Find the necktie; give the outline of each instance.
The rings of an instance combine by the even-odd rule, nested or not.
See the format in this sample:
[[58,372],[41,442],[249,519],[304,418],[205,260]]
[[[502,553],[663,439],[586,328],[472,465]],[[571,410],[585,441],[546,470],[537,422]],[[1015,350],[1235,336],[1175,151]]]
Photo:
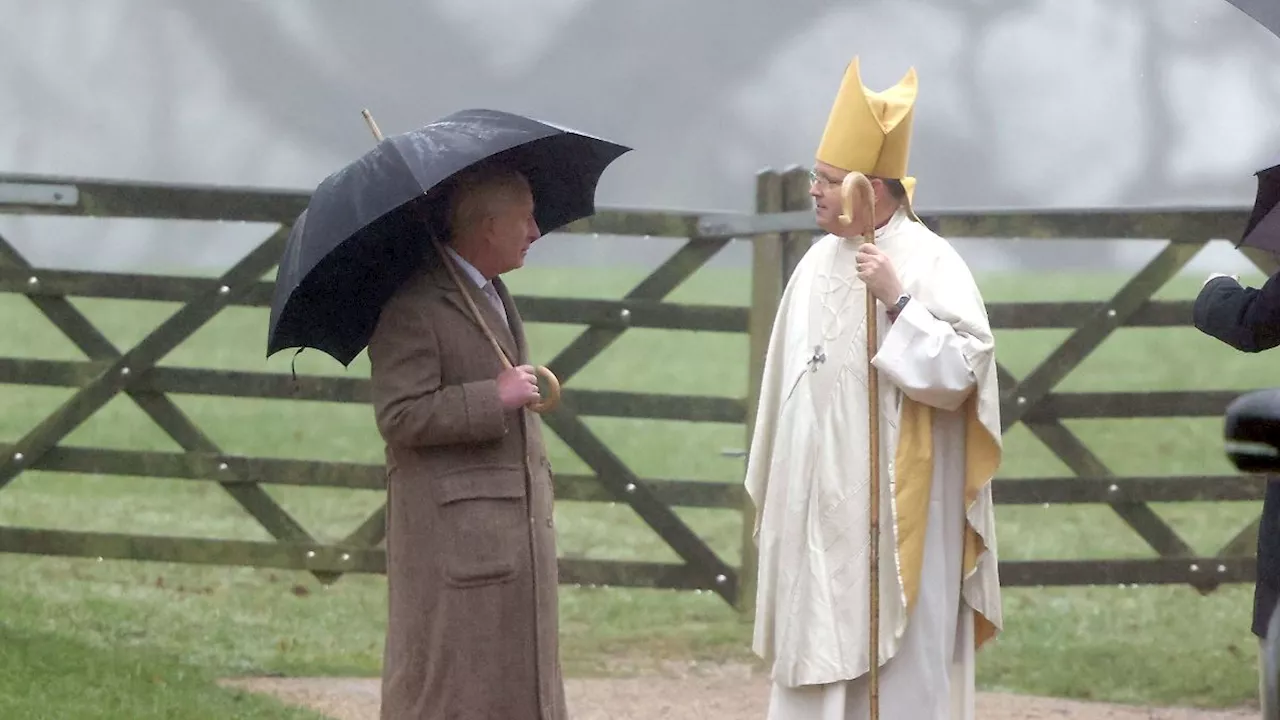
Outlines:
[[509,327],[505,309],[501,299],[493,282],[489,281],[483,287],[484,292],[500,318]]

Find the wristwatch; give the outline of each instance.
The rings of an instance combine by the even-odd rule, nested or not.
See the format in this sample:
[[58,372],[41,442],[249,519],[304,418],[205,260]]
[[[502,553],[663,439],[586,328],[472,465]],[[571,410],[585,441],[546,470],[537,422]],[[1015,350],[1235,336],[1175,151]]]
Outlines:
[[901,313],[911,299],[910,295],[904,292],[888,310],[888,314],[895,316]]

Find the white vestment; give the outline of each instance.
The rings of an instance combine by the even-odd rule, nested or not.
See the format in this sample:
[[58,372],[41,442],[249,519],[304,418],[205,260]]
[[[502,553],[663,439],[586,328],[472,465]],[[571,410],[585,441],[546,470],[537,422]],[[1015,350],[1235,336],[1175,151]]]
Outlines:
[[[880,390],[880,704],[882,717],[918,720],[956,720],[972,717],[974,647],[994,635],[1002,625],[990,481],[1000,458],[1000,429],[993,340],[977,284],[950,244],[900,212],[876,233],[876,244],[889,256],[911,300],[893,324],[879,309],[876,365]],[[857,279],[854,258],[859,242],[827,234],[810,248],[788,283],[775,320],[765,365],[745,484],[755,504],[759,566],[753,650],[773,665],[769,720],[831,720],[867,717],[869,652],[869,443],[865,285]]]

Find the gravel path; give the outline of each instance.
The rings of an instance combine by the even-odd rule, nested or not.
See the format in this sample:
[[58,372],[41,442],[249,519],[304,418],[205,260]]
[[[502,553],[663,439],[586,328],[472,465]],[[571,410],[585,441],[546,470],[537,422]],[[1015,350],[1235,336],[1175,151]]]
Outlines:
[[[768,687],[763,676],[747,667],[727,667],[695,669],[639,677],[567,680],[571,720],[702,720],[708,718],[764,719]],[[1124,706],[1012,695],[983,693],[979,697],[976,716],[982,720],[1165,720],[1236,720],[1259,717],[1256,709],[1219,711]],[[378,720],[379,681],[365,678],[243,678],[224,681],[225,685],[250,691],[273,694],[288,703],[307,706],[338,720]]]

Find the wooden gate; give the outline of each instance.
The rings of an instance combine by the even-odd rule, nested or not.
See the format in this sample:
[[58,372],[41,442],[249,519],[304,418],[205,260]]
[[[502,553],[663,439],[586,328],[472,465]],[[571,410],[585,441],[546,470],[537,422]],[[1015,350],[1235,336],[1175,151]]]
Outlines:
[[[282,400],[369,403],[368,379],[302,376],[295,381],[284,374],[162,367],[157,362],[229,306],[268,308],[273,285],[261,280],[279,260],[292,221],[305,206],[307,195],[299,193],[151,185],[40,177],[0,176],[0,209],[7,213],[274,223],[280,227],[218,279],[50,270],[32,267],[5,238],[0,238],[0,292],[22,293],[88,358],[82,362],[0,357],[0,383],[78,388],[74,395],[17,441],[0,447],[0,489],[26,470],[204,480],[217,483],[277,541],[262,542],[0,527],[0,552],[305,569],[327,582],[349,572],[384,573],[384,513],[380,509],[336,543],[322,544],[263,490],[264,484],[375,489],[385,487],[381,465],[300,461],[227,455],[168,397],[170,393]],[[699,482],[640,479],[582,420],[591,416],[743,423],[745,399],[573,389],[572,378],[630,328],[668,328],[735,333],[747,332],[747,310],[741,307],[677,305],[663,299],[730,242],[729,238],[691,239],[618,301],[517,296],[522,313],[529,323],[563,323],[589,326],[547,364],[565,385],[561,407],[543,420],[595,473],[556,477],[559,499],[626,502],[679,556],[682,564],[561,559],[562,583],[710,590],[735,603],[738,591],[738,570],[721,559],[671,508],[680,505],[737,507],[735,487]],[[113,398],[126,395],[184,449],[180,454],[62,446],[60,442]],[[164,300],[186,303],[132,348],[116,348],[67,297]],[[687,238],[696,234],[697,214],[606,211],[565,231]]]

